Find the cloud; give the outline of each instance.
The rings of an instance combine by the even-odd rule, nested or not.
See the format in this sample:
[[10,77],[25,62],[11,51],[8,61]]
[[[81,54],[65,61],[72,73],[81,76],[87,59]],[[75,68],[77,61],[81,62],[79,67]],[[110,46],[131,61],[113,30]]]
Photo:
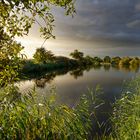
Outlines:
[[[51,49],[56,54],[62,54],[67,55],[76,48],[80,50],[85,52],[86,54],[90,54],[94,56],[97,55],[105,56],[106,55],[118,55],[125,56],[123,55],[140,56],[140,46],[140,0],[77,0],[75,5],[76,7],[77,13],[73,18],[69,16],[65,16],[64,11],[60,8],[53,7],[52,11],[55,16],[55,23],[56,27],[54,29],[54,33],[56,36],[56,40],[48,40],[45,45],[47,49]],[[37,30],[38,26],[36,24],[31,31],[29,37],[28,35],[28,40],[22,41],[24,45],[29,47],[25,50],[27,54],[31,54],[31,52],[34,52],[36,48],[42,45],[43,41],[39,38],[40,34]],[[30,42],[31,38],[34,42]]]
[[131,28],[139,28],[140,30],[140,19],[136,20],[135,20],[127,24],[128,27]]
[[85,0],[77,0],[76,6],[77,12],[77,14],[73,19],[69,17],[64,17],[64,13],[63,15],[61,9],[59,13],[55,13],[56,17],[56,35],[58,36],[70,38],[70,37],[74,38],[78,40],[79,39],[91,40],[91,41],[95,38],[104,38],[115,39],[134,40],[138,41],[137,40],[140,36],[140,30],[137,29],[140,27],[140,1],[138,0]]

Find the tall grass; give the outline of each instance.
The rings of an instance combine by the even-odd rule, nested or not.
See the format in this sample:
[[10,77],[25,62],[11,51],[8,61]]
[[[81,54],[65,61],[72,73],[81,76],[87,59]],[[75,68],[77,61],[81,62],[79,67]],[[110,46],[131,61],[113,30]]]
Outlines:
[[110,119],[112,123],[112,131],[109,135],[103,134],[104,135],[94,137],[95,140],[140,140],[140,77],[138,77],[134,79],[128,82],[128,81],[125,83],[124,88],[122,92],[122,96],[119,100],[118,98],[114,104],[113,110],[113,114]]
[[[54,96],[47,98],[43,98],[43,100],[38,100],[37,95],[35,90],[25,94],[20,94],[17,88],[11,87],[0,91],[0,139],[5,140],[9,140],[13,139],[20,140],[18,139],[29,140],[35,139],[44,140],[84,140],[89,139],[90,132],[92,132],[92,124],[91,117],[95,110],[94,109],[101,103],[97,99],[100,92],[98,88],[95,92],[88,91],[88,93],[82,96],[79,103],[76,107],[72,108],[65,105],[60,105],[56,104]],[[126,83],[125,87],[122,92],[123,96],[115,102],[114,107],[113,116],[111,117],[112,125],[112,132],[107,136],[105,135],[94,137],[94,139],[101,140],[140,140],[140,77],[137,78]]]
[[36,139],[43,140],[81,140],[88,139],[88,137],[91,127],[91,121],[90,119],[91,115],[91,111],[88,111],[90,107],[96,104],[96,96],[93,92],[89,92],[89,94],[83,95],[78,105],[74,108],[69,108],[68,106],[56,104],[54,96],[52,96],[48,99],[44,98],[42,102],[38,102],[35,90],[32,91],[27,94],[20,94],[17,89],[10,87],[10,89],[0,92],[7,93],[2,96],[1,95],[0,110],[0,139],[5,140],[10,140],[14,139],[19,140],[19,139],[28,140]]
[[140,138],[140,77],[137,78],[127,83],[126,87],[123,92],[123,96],[121,99],[117,100],[115,104],[113,117],[112,120],[114,126],[112,134],[114,135],[115,139],[120,140],[139,140]]

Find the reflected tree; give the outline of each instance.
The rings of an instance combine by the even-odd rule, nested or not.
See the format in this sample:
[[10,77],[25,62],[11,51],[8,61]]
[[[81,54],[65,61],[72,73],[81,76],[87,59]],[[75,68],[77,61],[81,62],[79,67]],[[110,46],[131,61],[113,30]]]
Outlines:
[[109,71],[111,67],[111,65],[105,65],[103,66],[105,70],[105,71]]
[[83,76],[83,74],[84,70],[82,69],[78,69],[76,70],[72,70],[74,71],[70,72],[70,76],[71,74],[75,79],[79,79],[78,78]]
[[36,79],[35,82],[36,86],[39,87],[44,88],[46,84],[47,83],[51,83],[54,79],[56,77],[56,73],[54,72],[55,73],[50,73],[41,78]]

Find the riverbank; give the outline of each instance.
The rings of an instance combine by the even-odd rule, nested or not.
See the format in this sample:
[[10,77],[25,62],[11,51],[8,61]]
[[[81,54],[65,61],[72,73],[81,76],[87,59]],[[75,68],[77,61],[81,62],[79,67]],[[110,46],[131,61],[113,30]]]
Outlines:
[[113,67],[117,69],[130,69],[134,71],[136,71],[139,69],[140,65],[140,59],[136,57],[133,58],[129,57],[122,57],[124,58],[118,57],[112,57],[106,56],[106,57],[102,59],[98,57],[91,57],[89,56],[83,57],[79,59],[72,59],[67,57],[59,56],[55,56],[53,60],[54,61],[42,62],[44,63],[39,62],[37,63],[34,59],[28,60],[24,60],[23,62],[23,66],[21,72],[21,74],[28,76],[33,75],[39,75],[43,73],[54,71],[64,70],[70,71],[76,69],[85,69],[93,67],[95,68],[99,68],[102,66],[107,70],[111,67]]

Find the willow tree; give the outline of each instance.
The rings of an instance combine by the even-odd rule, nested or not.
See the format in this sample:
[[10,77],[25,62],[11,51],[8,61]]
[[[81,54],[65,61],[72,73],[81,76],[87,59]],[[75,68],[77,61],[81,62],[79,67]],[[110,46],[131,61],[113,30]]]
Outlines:
[[53,32],[54,22],[54,16],[51,11],[52,11],[52,8],[57,7],[59,7],[65,9],[66,15],[73,15],[75,12],[74,4],[75,0],[1,0],[0,3],[0,78],[0,84],[5,83],[6,80],[6,83],[11,83],[16,79],[18,74],[17,71],[20,68],[16,65],[21,63],[21,56],[20,51],[21,51],[23,47],[15,41],[15,37],[17,36],[21,36],[22,37],[28,34],[33,24],[38,24],[40,28],[40,32],[45,41],[50,38],[54,38]]

